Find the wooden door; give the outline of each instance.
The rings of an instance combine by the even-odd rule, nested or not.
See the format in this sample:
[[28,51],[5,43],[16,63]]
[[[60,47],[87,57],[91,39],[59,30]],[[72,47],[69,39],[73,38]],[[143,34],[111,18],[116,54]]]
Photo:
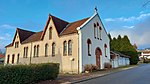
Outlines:
[[100,70],[100,62],[101,64],[100,59],[101,52],[100,48],[97,48],[95,52],[96,58],[96,65]]

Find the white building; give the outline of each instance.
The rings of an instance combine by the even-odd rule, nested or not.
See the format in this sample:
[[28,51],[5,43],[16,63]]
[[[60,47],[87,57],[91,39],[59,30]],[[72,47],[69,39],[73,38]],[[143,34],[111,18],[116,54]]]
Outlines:
[[142,53],[139,55],[139,59],[142,60],[142,58],[146,59],[150,59],[150,49],[147,49],[143,50],[139,50],[137,51]]
[[112,68],[117,68],[118,67],[130,65],[130,60],[129,59],[130,57],[126,55],[124,55],[118,52],[115,52],[111,51],[110,54],[111,58]]
[[73,72],[80,73],[84,71],[84,66],[87,64],[91,64],[95,65],[99,67],[99,69],[103,69],[105,63],[109,63],[110,61],[110,53],[109,38],[105,29],[102,23],[99,15],[97,11],[95,11],[95,12],[91,17],[80,20],[73,22],[68,22],[54,16],[50,15],[49,16],[45,27],[43,31],[39,32],[34,32],[17,28],[13,41],[7,46],[6,47],[6,53],[5,64],[23,64],[38,63],[55,62],[60,63],[60,72]]

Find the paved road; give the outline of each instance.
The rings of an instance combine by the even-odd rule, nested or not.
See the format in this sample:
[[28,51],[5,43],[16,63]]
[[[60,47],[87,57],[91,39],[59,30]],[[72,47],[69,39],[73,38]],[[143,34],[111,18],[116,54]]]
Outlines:
[[86,81],[78,83],[79,84],[150,84],[150,64],[143,64],[138,67],[131,69],[115,73],[101,77],[100,77]]

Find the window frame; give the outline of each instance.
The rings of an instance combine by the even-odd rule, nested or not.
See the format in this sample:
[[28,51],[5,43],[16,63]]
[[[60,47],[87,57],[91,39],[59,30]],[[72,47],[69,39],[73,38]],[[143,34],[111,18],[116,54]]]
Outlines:
[[69,40],[68,43],[68,55],[72,55],[72,40]]
[[64,41],[63,44],[63,55],[66,56],[67,54],[67,41]]
[[52,46],[52,57],[56,56],[55,55],[55,49],[56,45],[53,41]]
[[7,57],[7,64],[9,64],[10,56],[9,54]]
[[36,57],[39,57],[39,47],[41,46],[37,45]]
[[105,57],[107,57],[107,44],[104,44],[104,49]]
[[45,57],[48,57],[48,44],[46,42],[45,47]]
[[96,40],[96,24],[94,22],[94,37]]
[[33,55],[34,53],[33,57],[36,57],[36,44],[34,47],[34,52]]
[[53,39],[52,38],[52,27],[50,27],[49,30],[49,40]]
[[12,64],[14,64],[15,54],[13,54],[12,57]]
[[90,39],[87,39],[88,52],[88,56],[91,56],[91,51],[92,43]]
[[18,52],[17,59],[17,64],[19,64],[19,58],[20,54]]

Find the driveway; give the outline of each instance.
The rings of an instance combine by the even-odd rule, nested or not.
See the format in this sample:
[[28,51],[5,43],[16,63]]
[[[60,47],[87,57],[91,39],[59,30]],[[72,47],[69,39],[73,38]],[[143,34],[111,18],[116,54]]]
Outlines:
[[122,71],[115,73],[110,74],[102,77],[100,77],[93,79],[85,81],[78,83],[79,84],[150,84],[150,64],[143,64],[138,67],[131,69]]

